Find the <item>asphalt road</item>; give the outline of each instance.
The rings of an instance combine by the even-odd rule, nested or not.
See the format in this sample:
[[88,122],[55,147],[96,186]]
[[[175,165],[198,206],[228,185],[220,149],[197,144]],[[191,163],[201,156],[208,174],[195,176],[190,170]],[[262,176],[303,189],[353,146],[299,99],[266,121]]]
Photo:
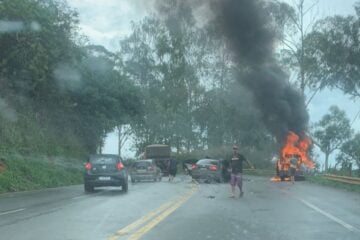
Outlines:
[[314,185],[304,182],[298,182],[294,185],[287,182],[271,182],[266,178],[246,176],[244,198],[229,199],[229,186],[225,184],[194,184],[187,176],[180,176],[174,184],[165,181],[153,183],[149,182],[130,185],[129,192],[125,194],[115,188],[97,190],[94,194],[84,194],[82,185],[31,192],[0,194],[0,240],[40,240],[47,239],[56,240],[101,239],[108,240],[125,239],[172,240],[193,239],[197,240],[208,239],[232,239],[305,240],[360,239],[360,194]]

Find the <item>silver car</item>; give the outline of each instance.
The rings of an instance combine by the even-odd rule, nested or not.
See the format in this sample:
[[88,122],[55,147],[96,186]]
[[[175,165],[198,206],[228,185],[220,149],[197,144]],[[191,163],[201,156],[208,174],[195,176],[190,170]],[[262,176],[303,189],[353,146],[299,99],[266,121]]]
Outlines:
[[136,182],[137,181],[149,180],[156,181],[161,181],[162,176],[160,168],[156,166],[155,160],[151,159],[147,159],[145,160],[140,160],[135,162],[132,167],[131,170],[130,174],[132,183]]

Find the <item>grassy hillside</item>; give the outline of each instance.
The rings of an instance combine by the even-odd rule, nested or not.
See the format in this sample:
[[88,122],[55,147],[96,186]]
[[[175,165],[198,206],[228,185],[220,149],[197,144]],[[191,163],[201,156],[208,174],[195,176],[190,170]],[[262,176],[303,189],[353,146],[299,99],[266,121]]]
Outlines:
[[82,161],[73,159],[40,157],[27,157],[16,154],[10,154],[8,155],[0,155],[0,192],[21,191],[63,186],[82,183]]

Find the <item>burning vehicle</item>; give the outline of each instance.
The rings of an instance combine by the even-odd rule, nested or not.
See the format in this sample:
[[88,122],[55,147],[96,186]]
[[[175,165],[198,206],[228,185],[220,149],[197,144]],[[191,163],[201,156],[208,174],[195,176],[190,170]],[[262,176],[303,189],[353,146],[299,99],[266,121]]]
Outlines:
[[290,172],[290,167],[291,161],[295,161],[296,163],[295,180],[304,180],[304,176],[313,169],[315,168],[315,165],[308,155],[309,149],[312,143],[310,138],[305,135],[302,139],[295,133],[290,131],[287,136],[284,144],[280,151],[280,156],[276,163],[276,170],[277,176],[270,179],[273,181],[279,181],[290,180],[291,173]]

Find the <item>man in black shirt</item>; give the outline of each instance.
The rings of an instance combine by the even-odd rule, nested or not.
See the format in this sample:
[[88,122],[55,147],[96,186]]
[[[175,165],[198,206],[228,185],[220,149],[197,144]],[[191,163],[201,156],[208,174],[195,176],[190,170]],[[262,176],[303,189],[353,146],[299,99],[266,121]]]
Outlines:
[[242,178],[243,162],[245,161],[253,168],[252,166],[246,158],[238,152],[238,148],[235,144],[233,147],[233,157],[232,157],[230,165],[231,169],[231,182],[230,180],[232,194],[230,197],[234,198],[235,196],[235,190],[236,186],[238,186],[240,191],[240,197],[242,197],[244,193],[243,191],[242,184]]

